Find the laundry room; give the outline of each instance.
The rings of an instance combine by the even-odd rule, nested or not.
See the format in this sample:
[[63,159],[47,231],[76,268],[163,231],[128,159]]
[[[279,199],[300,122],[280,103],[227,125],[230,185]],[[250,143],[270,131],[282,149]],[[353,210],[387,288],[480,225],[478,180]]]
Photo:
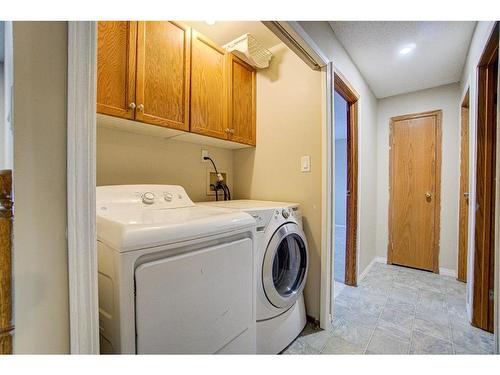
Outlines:
[[[135,186],[135,198],[150,203],[169,198],[174,190],[166,185],[181,186],[179,197],[183,196],[195,204],[219,200],[220,207],[226,207],[225,199],[258,201],[291,202],[296,205],[275,206],[244,204],[260,219],[268,220],[266,208],[284,215],[295,215],[300,223],[300,238],[294,247],[296,254],[282,261],[289,262],[295,256],[295,264],[287,265],[305,280],[289,280],[290,275],[281,276],[301,290],[288,290],[283,293],[300,292],[300,322],[295,329],[273,336],[283,341],[261,347],[260,352],[279,353],[299,334],[306,320],[319,321],[319,282],[321,227],[321,149],[322,103],[321,92],[323,72],[312,69],[286,45],[263,22],[186,22],[132,22],[98,22],[97,45],[97,108],[96,167],[98,230],[99,239],[99,208],[108,204],[101,197],[122,196],[124,191],[105,190],[104,186]],[[109,276],[99,269],[100,305],[109,306],[110,290],[105,288]],[[101,336],[101,352],[120,352],[114,343]],[[99,251],[100,262],[114,262]],[[164,187],[149,188],[137,185],[160,185]],[[284,302],[276,301],[272,309]],[[162,67],[163,60],[169,63]]]

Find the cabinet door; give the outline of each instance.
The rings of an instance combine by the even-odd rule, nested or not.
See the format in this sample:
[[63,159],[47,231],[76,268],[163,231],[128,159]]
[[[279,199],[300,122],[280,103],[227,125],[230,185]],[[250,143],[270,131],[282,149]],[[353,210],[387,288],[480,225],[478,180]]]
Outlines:
[[134,118],[135,87],[137,22],[98,22],[97,49],[97,112],[108,115],[130,119]]
[[228,124],[229,132],[229,139],[236,142],[252,145],[256,145],[256,70],[251,66],[232,54],[228,54],[229,76],[229,120]]
[[150,21],[144,22],[138,21],[137,82],[136,98],[137,102],[136,119],[146,123],[187,131],[189,130],[189,99],[190,61],[190,28],[176,22],[164,21]]
[[227,89],[226,66],[225,50],[224,50],[202,35],[193,30],[192,39],[191,66],[191,132],[224,139],[227,139]]

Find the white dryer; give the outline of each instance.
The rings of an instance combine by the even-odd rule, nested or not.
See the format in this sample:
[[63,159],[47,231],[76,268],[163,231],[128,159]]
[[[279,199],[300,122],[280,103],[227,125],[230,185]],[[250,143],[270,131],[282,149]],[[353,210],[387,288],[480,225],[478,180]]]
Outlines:
[[207,353],[256,353],[255,331],[256,327],[254,266],[255,236],[255,222],[249,214],[220,208],[195,206],[182,187],[167,185],[98,186],[96,198],[98,250],[99,318],[101,353],[161,353],[190,354]]
[[308,266],[308,250],[307,241],[302,226],[302,219],[299,205],[294,203],[247,200],[234,200],[230,201],[206,202],[198,202],[197,205],[208,205],[221,208],[227,208],[248,213],[255,219],[257,230],[257,247],[255,267],[257,306],[257,353],[272,354],[281,352],[299,335],[306,323],[306,315],[303,296],[303,290],[306,281]]

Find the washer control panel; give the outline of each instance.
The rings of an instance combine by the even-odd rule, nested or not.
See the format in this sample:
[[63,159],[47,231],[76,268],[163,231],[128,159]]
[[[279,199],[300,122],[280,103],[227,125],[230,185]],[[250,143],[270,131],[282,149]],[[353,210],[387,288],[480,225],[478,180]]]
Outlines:
[[265,230],[265,229],[269,222],[273,214],[273,211],[265,210],[258,210],[254,211],[248,211],[248,215],[249,214],[253,217],[256,222],[257,233],[258,232]]
[[293,217],[293,210],[290,208],[285,208],[281,209],[276,209],[274,212],[274,219],[277,220],[282,218],[286,220],[287,219],[291,217]]

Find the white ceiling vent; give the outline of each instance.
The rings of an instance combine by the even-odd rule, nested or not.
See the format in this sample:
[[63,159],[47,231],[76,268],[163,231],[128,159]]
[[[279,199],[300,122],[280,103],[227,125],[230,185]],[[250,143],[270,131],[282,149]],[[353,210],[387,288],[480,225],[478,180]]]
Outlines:
[[272,57],[272,53],[266,49],[259,43],[255,37],[248,33],[247,33],[228,43],[224,47],[228,52],[232,52],[239,57],[251,65],[257,68],[267,68],[269,64]]

